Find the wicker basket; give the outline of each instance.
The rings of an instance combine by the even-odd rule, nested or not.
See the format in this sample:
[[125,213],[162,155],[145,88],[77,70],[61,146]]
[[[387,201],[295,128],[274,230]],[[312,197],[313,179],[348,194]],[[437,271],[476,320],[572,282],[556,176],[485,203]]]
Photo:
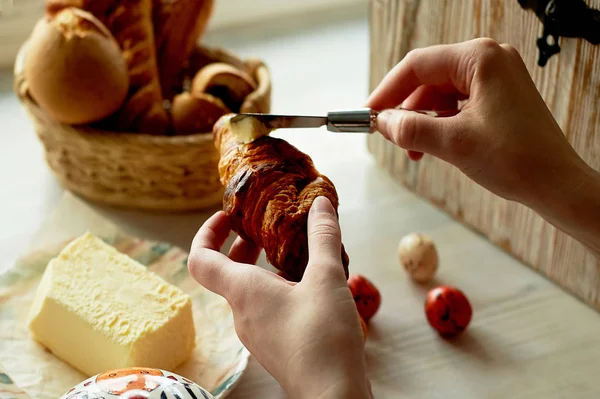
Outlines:
[[[45,113],[28,94],[27,83],[21,73],[26,44],[20,50],[15,66],[15,91],[34,124],[35,130],[44,147],[46,161],[62,186],[74,193],[93,201],[119,207],[168,212],[179,212],[215,208],[221,204],[223,192],[219,179],[217,167],[219,155],[214,145],[211,132],[201,132],[191,135],[163,136],[105,131],[89,127],[72,126],[58,123]],[[264,63],[256,59],[242,60],[224,49],[198,46],[190,58],[183,81],[192,77],[196,71],[210,62],[226,62],[249,73],[258,83],[258,88],[245,99],[240,112],[269,112],[271,91],[270,74]]]

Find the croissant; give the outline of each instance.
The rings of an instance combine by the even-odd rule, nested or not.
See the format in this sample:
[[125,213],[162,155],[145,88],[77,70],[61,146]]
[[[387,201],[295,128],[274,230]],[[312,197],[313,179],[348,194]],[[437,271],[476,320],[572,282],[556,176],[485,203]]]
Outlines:
[[[267,261],[276,268],[281,271],[280,275],[291,281],[297,282],[302,279],[308,260],[307,219],[308,213],[314,199],[321,195],[327,197],[337,212],[338,206],[338,195],[331,180],[318,172],[310,157],[284,140],[265,135],[248,143],[241,142],[232,130],[229,120],[233,115],[228,114],[221,117],[213,127],[215,145],[220,154],[218,169],[220,180],[225,188],[223,199],[223,209],[230,221],[233,230],[243,239],[253,242],[265,250]],[[349,258],[342,243],[340,255],[347,279]]]

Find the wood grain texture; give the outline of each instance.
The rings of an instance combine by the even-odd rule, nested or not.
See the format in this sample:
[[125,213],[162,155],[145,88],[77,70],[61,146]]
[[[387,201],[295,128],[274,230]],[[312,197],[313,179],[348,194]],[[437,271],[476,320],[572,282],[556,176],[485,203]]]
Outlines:
[[[538,67],[536,39],[541,33],[542,25],[532,12],[523,10],[516,1],[475,0],[431,1],[409,0],[371,0],[370,5],[370,33],[371,55],[370,88],[374,89],[386,73],[411,49],[436,44],[453,43],[485,36],[513,45],[521,54],[539,90],[569,141],[584,160],[596,169],[600,169],[600,47],[579,39],[560,39],[561,52],[551,58],[546,67]],[[457,168],[432,157],[426,157],[418,163],[410,161],[404,152],[377,135],[368,137],[368,148],[378,162],[398,180],[419,195],[429,200],[462,222],[481,232],[492,241],[576,295],[600,311],[600,260],[578,242],[556,229],[528,208],[502,199],[482,188],[462,174]],[[591,0],[587,5],[600,8],[600,0]]]

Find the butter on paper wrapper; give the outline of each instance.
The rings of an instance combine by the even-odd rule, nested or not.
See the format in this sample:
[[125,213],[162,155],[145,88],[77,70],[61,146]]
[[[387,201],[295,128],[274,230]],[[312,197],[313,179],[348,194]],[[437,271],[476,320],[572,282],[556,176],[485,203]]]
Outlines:
[[225,299],[207,290],[195,282],[187,270],[187,252],[167,243],[145,240],[123,234],[117,227],[82,201],[67,192],[56,210],[41,227],[25,254],[0,274],[0,399],[10,398],[25,399],[55,399],[88,377],[49,352],[32,338],[27,324],[29,311],[46,266],[69,242],[88,231],[147,267],[192,297],[192,308],[196,333],[196,346],[190,359],[172,371],[208,389],[216,398],[225,398],[237,384],[248,363],[249,354],[237,337],[230,308]]

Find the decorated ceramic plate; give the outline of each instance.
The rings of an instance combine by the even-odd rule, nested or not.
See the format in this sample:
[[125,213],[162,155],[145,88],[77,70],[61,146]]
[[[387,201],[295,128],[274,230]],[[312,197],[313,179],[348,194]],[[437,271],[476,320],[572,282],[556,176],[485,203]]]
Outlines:
[[[115,232],[99,236],[122,252],[143,264],[169,282],[179,287],[192,297],[194,318],[197,335],[196,349],[191,359],[173,372],[201,386],[217,398],[224,398],[235,387],[247,365],[249,354],[239,340],[235,332],[231,310],[226,301],[197,284],[189,275],[187,268],[187,253],[167,243],[142,240]],[[26,323],[26,318],[38,284],[49,260],[60,252],[70,239],[59,244],[36,250],[21,258],[6,272],[0,276],[0,398],[22,399],[26,398],[45,399],[56,399],[88,377],[82,374],[57,358],[31,339]]]
[[86,379],[66,392],[60,399],[163,399],[167,398],[184,399],[213,399],[212,394],[192,381],[176,374],[161,369],[134,367],[107,371]]

